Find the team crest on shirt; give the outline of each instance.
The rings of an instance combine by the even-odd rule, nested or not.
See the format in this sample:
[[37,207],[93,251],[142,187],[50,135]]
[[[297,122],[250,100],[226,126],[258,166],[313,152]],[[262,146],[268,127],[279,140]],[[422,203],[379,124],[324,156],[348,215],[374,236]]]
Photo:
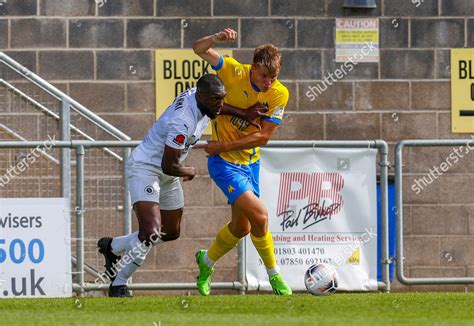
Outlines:
[[234,67],[234,71],[236,76],[241,77],[243,73],[242,69],[238,67]]
[[284,107],[277,107],[271,115],[271,118],[276,118],[281,120],[283,117],[284,111]]
[[153,186],[149,185],[145,187],[144,190],[147,195],[153,195],[155,192],[155,188],[154,190]]
[[177,135],[173,140],[173,142],[177,144],[178,145],[183,145],[185,143],[186,139],[185,135],[181,134]]

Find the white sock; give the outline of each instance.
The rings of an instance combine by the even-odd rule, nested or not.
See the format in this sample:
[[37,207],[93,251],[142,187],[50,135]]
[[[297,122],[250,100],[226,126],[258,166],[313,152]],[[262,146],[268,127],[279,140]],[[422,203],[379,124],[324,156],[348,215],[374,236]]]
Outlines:
[[152,246],[147,246],[140,241],[138,237],[138,231],[137,234],[131,239],[126,247],[126,251],[116,266],[117,271],[117,275],[112,285],[115,286],[122,285],[126,285],[128,280],[133,274],[143,263],[146,257]]
[[131,240],[138,236],[138,231],[136,232],[122,236],[113,238],[111,245],[112,252],[116,255],[119,255],[126,250],[127,245],[129,244]]
[[214,266],[216,262],[212,260],[208,257],[208,253],[207,250],[204,257],[204,261],[206,265],[210,268],[214,268],[212,267]]
[[269,277],[270,277],[279,273],[280,271],[279,267],[278,266],[277,264],[274,268],[267,269],[267,273]]

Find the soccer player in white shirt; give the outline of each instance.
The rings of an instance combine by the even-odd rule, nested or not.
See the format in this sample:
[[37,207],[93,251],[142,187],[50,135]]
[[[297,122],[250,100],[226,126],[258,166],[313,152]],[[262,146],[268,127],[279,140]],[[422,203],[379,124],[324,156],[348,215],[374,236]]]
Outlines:
[[140,145],[134,149],[126,165],[125,173],[129,185],[132,203],[138,220],[139,230],[131,234],[113,238],[105,237],[98,241],[99,252],[105,256],[106,277],[112,281],[109,288],[109,297],[131,297],[126,282],[143,263],[152,246],[168,241],[176,240],[180,234],[180,225],[184,203],[183,191],[179,180],[181,176],[185,182],[192,180],[195,175],[195,168],[182,165],[184,160],[192,147],[197,143],[209,122],[220,114],[234,115],[247,120],[256,126],[255,118],[264,116],[266,108],[254,106],[250,109],[240,110],[224,104],[225,88],[218,76],[209,74],[200,78],[197,83],[197,87],[188,90],[179,95],[152,127]]

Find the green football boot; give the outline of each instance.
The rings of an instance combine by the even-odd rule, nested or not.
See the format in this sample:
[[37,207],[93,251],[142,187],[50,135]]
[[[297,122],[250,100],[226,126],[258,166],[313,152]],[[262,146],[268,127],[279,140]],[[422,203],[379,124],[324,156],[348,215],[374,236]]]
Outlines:
[[211,277],[215,269],[207,266],[204,260],[204,257],[207,251],[208,250],[200,250],[195,254],[196,260],[197,265],[198,263],[199,271],[199,275],[196,283],[199,291],[202,296],[208,296],[211,290],[210,283]]
[[276,295],[280,295],[287,296],[292,295],[292,291],[291,289],[286,283],[281,274],[282,273],[278,273],[269,277],[269,280],[272,287],[273,291]]

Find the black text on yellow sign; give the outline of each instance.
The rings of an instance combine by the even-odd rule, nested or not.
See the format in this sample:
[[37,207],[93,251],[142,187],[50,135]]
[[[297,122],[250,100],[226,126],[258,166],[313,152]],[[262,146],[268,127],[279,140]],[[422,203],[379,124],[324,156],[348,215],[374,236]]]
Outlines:
[[[474,68],[473,61],[471,60],[465,61],[467,60],[460,60],[459,63],[459,78],[462,79],[468,79],[472,81],[470,89],[470,93],[471,101],[474,101]],[[462,112],[461,110],[461,114],[462,116]]]
[[474,133],[474,49],[451,49],[451,79],[452,121],[452,133]]
[[[215,73],[210,64],[209,64],[196,55],[191,49],[164,49],[155,51],[155,65],[156,87],[156,119],[160,116],[179,94],[185,90],[196,86],[196,82],[202,75],[210,73]],[[232,56],[232,50],[219,50],[219,54]],[[210,134],[212,129],[208,128],[204,134]]]
[[175,97],[185,90],[190,88],[195,87],[196,81],[202,76],[206,74],[213,73],[213,71],[210,64],[203,60],[185,60],[181,61],[175,60],[168,60],[166,59],[162,61],[163,67],[163,80],[173,80],[175,87],[175,91],[174,95]]

